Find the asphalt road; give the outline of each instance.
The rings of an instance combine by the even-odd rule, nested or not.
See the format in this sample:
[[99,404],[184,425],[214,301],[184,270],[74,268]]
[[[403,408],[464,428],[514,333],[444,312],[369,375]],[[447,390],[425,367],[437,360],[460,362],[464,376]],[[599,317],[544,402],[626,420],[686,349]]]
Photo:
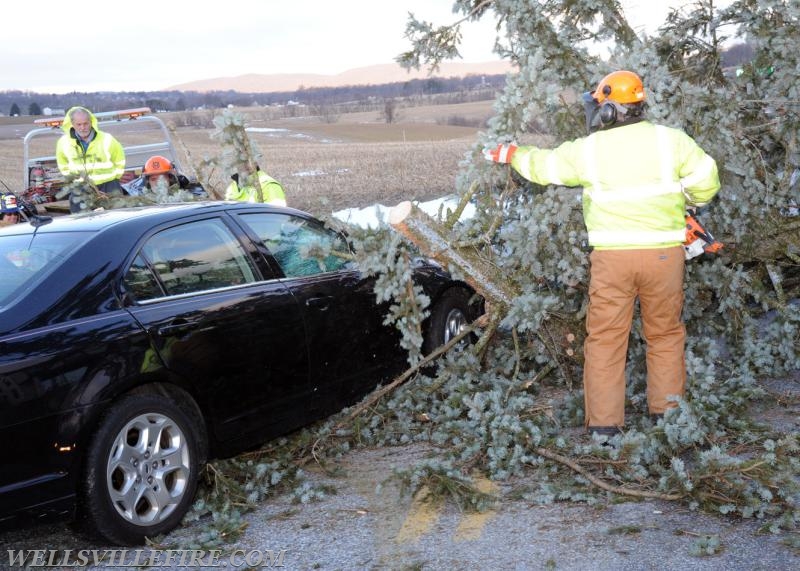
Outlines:
[[[343,457],[335,478],[311,470],[307,477],[313,484],[328,485],[337,492],[321,500],[303,504],[295,503],[289,494],[276,496],[245,516],[248,526],[242,537],[214,560],[207,554],[183,551],[171,561],[163,550],[115,553],[98,565],[88,565],[86,569],[179,569],[188,567],[194,555],[201,569],[239,568],[244,569],[278,568],[294,570],[496,570],[665,571],[676,570],[730,571],[749,570],[780,571],[800,569],[797,531],[779,536],[759,532],[762,522],[696,512],[676,503],[656,501],[621,501],[618,497],[596,505],[565,503],[540,506],[525,500],[520,492],[536,483],[524,477],[498,485],[482,480],[475,484],[501,498],[495,509],[484,513],[462,513],[451,503],[436,505],[424,499],[424,490],[413,497],[402,494],[396,480],[391,478],[396,469],[407,469],[432,453],[426,445],[416,444],[402,447],[354,450]],[[48,551],[37,568],[74,569],[57,564],[66,550],[118,550],[76,533],[68,522],[60,521],[0,531],[0,571],[20,568],[9,563],[22,550],[55,550],[51,565],[47,564]],[[762,386],[777,398],[757,404],[752,411],[756,418],[786,433],[800,431],[800,370],[784,379],[762,381]],[[198,530],[189,527],[176,530],[165,541],[185,546]],[[711,555],[698,555],[698,549],[717,541]]]
[[[386,481],[396,467],[403,468],[425,456],[427,449],[422,444],[405,447],[357,450],[343,459],[344,476],[331,479],[318,473],[308,475],[315,482],[332,484],[338,492],[320,501],[298,505],[288,496],[276,497],[247,515],[248,527],[242,539],[219,556],[218,567],[206,565],[198,568],[231,568],[230,554],[237,550],[232,563],[242,563],[238,568],[248,568],[245,557],[258,568],[356,570],[474,570],[479,569],[506,570],[572,569],[579,570],[794,570],[800,568],[800,553],[785,543],[785,537],[758,534],[759,522],[700,514],[669,502],[612,502],[595,506],[560,504],[541,506],[507,496],[494,511],[476,514],[461,513],[451,504],[436,506],[418,497],[403,496],[395,483]],[[68,525],[62,522],[9,531],[0,536],[0,568],[10,568],[7,550],[50,549],[109,549],[72,532]],[[704,557],[692,554],[708,537],[719,540],[719,552]],[[155,552],[155,569],[182,569],[178,558],[165,567],[165,553]],[[526,484],[524,478],[493,489],[501,496]],[[128,552],[126,562],[146,561],[148,556]],[[174,541],[188,532],[184,528],[169,538]],[[89,569],[107,569],[102,563]]]

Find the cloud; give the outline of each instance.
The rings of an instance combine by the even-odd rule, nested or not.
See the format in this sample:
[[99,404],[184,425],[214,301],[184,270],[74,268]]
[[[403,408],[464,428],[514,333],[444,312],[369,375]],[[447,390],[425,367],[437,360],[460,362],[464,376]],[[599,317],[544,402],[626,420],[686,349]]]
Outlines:
[[[336,74],[357,67],[389,63],[410,45],[403,36],[409,10],[440,25],[454,22],[458,17],[451,12],[453,0],[410,0],[402,2],[383,2],[376,0],[304,0],[292,2],[233,0],[217,3],[182,0],[161,1],[143,0],[110,9],[107,1],[89,0],[68,7],[61,2],[46,0],[38,2],[35,16],[25,3],[13,3],[4,8],[4,32],[0,39],[0,64],[5,73],[0,78],[0,88],[52,92],[110,90],[148,91],[199,79],[250,74],[301,73]],[[470,27],[465,36],[465,61],[486,61],[498,59],[491,52],[494,41],[493,23],[488,21]]]
[[[143,0],[111,6],[107,0],[85,0],[77,4],[43,0],[34,3],[10,2],[3,6],[3,32],[0,36],[0,88],[47,92],[92,91],[151,91],[197,80],[253,74],[279,74],[290,73],[335,75],[354,68],[390,63],[411,45],[404,35],[409,12],[438,25],[452,24],[462,17],[452,12],[453,0],[405,0],[401,2],[377,0],[226,0],[212,3],[193,0]],[[463,24],[462,62],[481,62],[498,60],[492,52],[496,33],[491,11],[478,22]],[[681,1],[655,3],[643,0],[622,1],[632,26],[653,33],[666,14],[669,5],[680,5]]]

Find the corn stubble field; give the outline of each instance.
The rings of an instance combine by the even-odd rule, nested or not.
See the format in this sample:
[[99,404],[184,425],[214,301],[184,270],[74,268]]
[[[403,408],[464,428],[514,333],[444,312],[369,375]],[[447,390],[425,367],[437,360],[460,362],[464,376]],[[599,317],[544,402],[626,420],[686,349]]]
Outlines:
[[[321,216],[345,208],[368,206],[375,203],[391,206],[405,200],[427,200],[453,193],[459,165],[476,140],[478,131],[492,113],[491,101],[459,104],[405,108],[398,113],[397,121],[388,125],[377,112],[343,113],[333,122],[324,122],[318,117],[267,119],[246,109],[239,110],[247,117],[246,126],[257,128],[249,135],[262,154],[261,167],[284,185],[289,205]],[[195,176],[214,192],[223,193],[230,174],[217,169],[196,168],[208,159],[222,157],[223,149],[219,141],[211,138],[212,128],[173,126],[180,123],[172,114],[162,114],[162,119],[172,127],[173,139],[186,174]],[[17,137],[0,139],[0,180],[18,193],[22,188],[23,134]],[[25,122],[24,127],[32,126],[33,118],[16,118]],[[475,127],[452,125],[447,122],[474,123]]]

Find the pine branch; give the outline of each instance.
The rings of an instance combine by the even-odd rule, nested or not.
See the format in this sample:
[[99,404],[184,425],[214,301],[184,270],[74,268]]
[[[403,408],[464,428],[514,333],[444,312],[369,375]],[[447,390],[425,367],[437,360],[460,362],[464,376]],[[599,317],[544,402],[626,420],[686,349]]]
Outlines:
[[479,187],[478,181],[474,181],[470,186],[466,193],[462,196],[456,208],[447,218],[445,222],[445,226],[448,230],[452,230],[455,225],[460,219],[466,207],[471,201]]
[[536,448],[535,452],[539,455],[557,462],[568,467],[586,478],[593,484],[602,489],[615,494],[650,499],[656,499],[672,501],[679,500],[685,496],[682,494],[668,494],[643,490],[632,489],[621,486],[612,485],[598,478],[582,467],[575,462],[566,457],[544,448]]

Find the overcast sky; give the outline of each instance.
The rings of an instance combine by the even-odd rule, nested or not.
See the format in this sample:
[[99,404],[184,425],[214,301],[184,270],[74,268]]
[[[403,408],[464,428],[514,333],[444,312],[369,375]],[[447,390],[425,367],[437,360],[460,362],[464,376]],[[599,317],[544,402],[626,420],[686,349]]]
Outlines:
[[[453,0],[225,0],[217,2],[198,0],[176,0],[121,2],[87,0],[77,3],[49,0],[30,2],[14,1],[5,3],[0,18],[0,89],[60,93],[75,91],[152,91],[195,80],[251,74],[310,73],[334,75],[353,68],[392,62],[397,55],[411,47],[404,35],[408,12],[439,25],[452,23],[459,18],[452,13]],[[484,62],[498,59],[492,52],[495,34],[493,20],[485,16],[482,22],[466,25],[461,52],[464,62]],[[623,0],[632,25],[653,30],[666,14],[670,3],[649,0]]]

